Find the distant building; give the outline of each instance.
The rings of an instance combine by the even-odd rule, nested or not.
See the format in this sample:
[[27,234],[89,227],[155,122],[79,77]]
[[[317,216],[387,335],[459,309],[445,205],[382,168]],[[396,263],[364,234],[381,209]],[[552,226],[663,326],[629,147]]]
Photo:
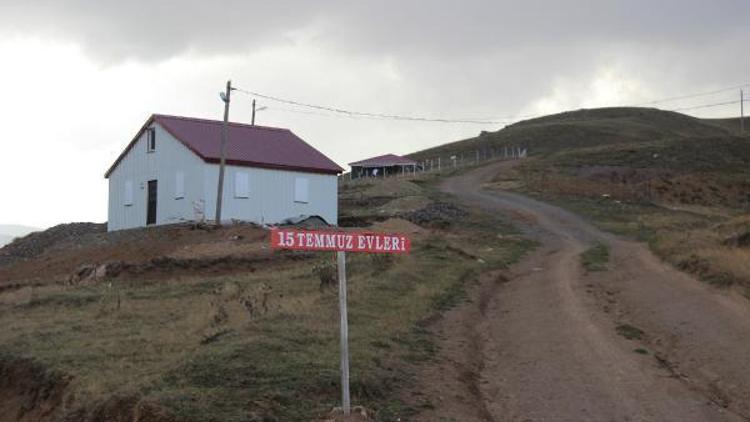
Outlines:
[[406,173],[413,173],[420,169],[420,164],[411,159],[393,154],[387,154],[381,156],[375,157],[360,161],[349,163],[351,170],[351,178],[354,179],[365,177],[381,177]]
[[[217,121],[155,114],[148,119],[105,175],[109,182],[108,231],[207,219],[212,220],[215,214],[220,155],[222,121]],[[344,170],[338,165],[287,129],[229,123],[222,214],[222,222],[241,221],[272,224],[303,215],[323,217],[330,224],[337,224],[337,175]]]

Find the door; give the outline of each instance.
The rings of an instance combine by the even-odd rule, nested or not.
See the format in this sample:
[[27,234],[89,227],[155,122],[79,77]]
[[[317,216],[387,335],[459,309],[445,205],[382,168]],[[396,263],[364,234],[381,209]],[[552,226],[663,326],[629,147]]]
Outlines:
[[148,187],[147,210],[147,219],[146,224],[151,225],[156,224],[157,208],[157,180],[148,181]]

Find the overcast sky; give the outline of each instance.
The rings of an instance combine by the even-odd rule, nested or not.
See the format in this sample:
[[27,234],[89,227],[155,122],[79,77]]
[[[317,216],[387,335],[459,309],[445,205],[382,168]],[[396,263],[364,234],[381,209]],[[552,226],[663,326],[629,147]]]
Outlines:
[[[102,175],[152,112],[221,119],[223,105],[217,95],[229,77],[238,87],[279,97],[361,111],[459,119],[505,119],[578,108],[631,104],[750,83],[750,1],[644,0],[602,1],[294,1],[174,1],[58,0],[18,1],[0,0],[0,118],[3,126],[0,142],[0,222],[44,227],[67,221],[106,221],[107,185]],[[459,124],[376,121],[298,113],[300,109],[259,99],[258,124],[288,127],[340,164],[386,152],[406,153],[503,127]],[[727,93],[660,104],[664,108],[677,108],[736,99],[738,92]],[[230,120],[249,122],[251,97],[234,94]],[[700,116],[737,116],[737,106],[698,109],[690,113]]]

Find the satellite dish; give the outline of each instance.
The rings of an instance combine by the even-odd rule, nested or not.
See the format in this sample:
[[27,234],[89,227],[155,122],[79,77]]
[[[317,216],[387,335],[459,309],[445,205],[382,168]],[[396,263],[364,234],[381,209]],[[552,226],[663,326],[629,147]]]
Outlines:
[[227,102],[227,98],[225,93],[224,92],[220,92],[219,95],[222,101],[226,103]]

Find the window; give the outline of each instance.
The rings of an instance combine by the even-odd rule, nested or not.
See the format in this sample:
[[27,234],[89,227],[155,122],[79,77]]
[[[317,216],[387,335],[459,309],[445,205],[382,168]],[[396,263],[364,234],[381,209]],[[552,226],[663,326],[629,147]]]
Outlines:
[[156,141],[155,137],[156,133],[155,132],[155,128],[148,128],[147,131],[147,152],[154,152],[156,147]]
[[248,173],[244,172],[235,172],[235,198],[249,198],[249,178]]
[[132,182],[128,180],[128,181],[125,182],[124,193],[124,205],[127,206],[131,206],[133,203],[133,186]]
[[183,172],[179,171],[176,173],[175,184],[175,199],[181,199],[185,197],[184,174]]
[[302,177],[295,178],[294,193],[294,202],[301,203],[308,203],[309,198],[309,194],[308,190],[309,186],[309,179]]

